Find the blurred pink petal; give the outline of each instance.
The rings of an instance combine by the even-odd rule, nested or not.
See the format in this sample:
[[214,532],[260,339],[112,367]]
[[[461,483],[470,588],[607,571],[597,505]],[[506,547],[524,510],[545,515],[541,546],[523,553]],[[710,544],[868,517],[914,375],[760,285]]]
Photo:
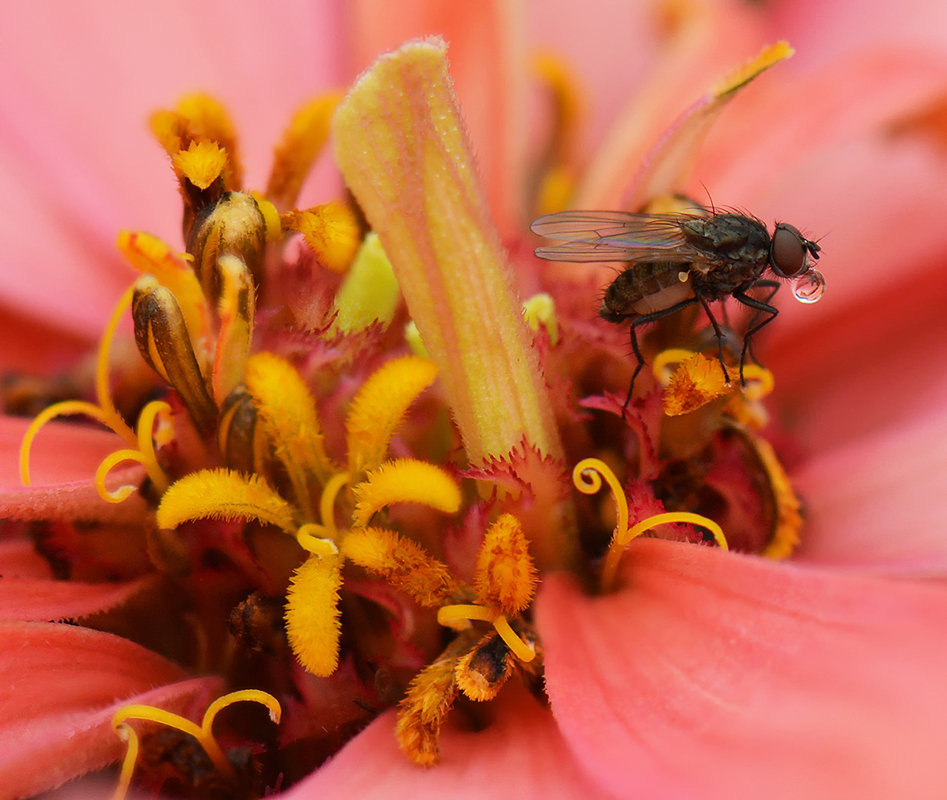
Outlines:
[[947,415],[942,413],[880,432],[818,455],[796,475],[797,488],[807,500],[806,512],[810,520],[798,554],[798,560],[931,577],[947,576],[947,539],[944,535],[944,518],[936,500],[943,491],[944,477],[947,473]]
[[293,1],[274,9],[263,5],[239,9],[219,4],[195,5],[184,0],[142,5],[97,0],[81,5],[25,6],[0,34],[0,189],[8,201],[0,226],[0,237],[6,244],[6,267],[0,274],[0,305],[38,315],[70,334],[96,338],[110,307],[134,277],[113,246],[118,229],[141,227],[176,242],[180,237],[179,200],[165,155],[148,134],[147,119],[157,106],[174,102],[182,93],[210,86],[235,114],[252,184],[262,186],[274,144],[294,107],[312,92],[326,89],[338,77],[340,39],[328,33],[339,29],[338,3]]
[[450,725],[443,733],[441,739],[441,763],[426,770],[411,763],[397,747],[394,738],[394,714],[383,714],[317,773],[283,795],[288,800],[347,798],[390,800],[394,798],[443,798],[478,800],[498,794],[520,800],[588,797],[607,798],[594,784],[583,776],[548,712],[522,690],[514,689],[502,694],[502,702],[495,705],[499,716],[482,732],[461,731]]
[[[123,441],[112,432],[54,421],[43,427],[35,439],[31,453],[31,487],[23,486],[19,472],[19,448],[30,420],[0,415],[0,517],[23,520],[48,519],[112,521],[140,521],[145,511],[144,501],[136,495],[119,504],[110,504],[100,498],[94,486],[94,475],[99,462],[109,453],[124,447]],[[110,489],[123,484],[137,485],[141,482],[144,472],[138,464],[113,470],[106,482]]]
[[129,641],[104,633],[62,624],[2,622],[0,626],[4,647],[0,656],[0,682],[5,688],[0,698],[0,739],[5,743],[0,754],[0,782],[5,796],[12,797],[36,793],[119,759],[125,747],[111,729],[111,716],[117,708],[129,702],[152,703],[181,712],[193,701],[216,689],[216,679],[200,678],[179,682],[185,673],[177,666]]
[[634,543],[626,554],[625,587],[610,597],[586,598],[568,579],[550,577],[538,598],[537,621],[545,645],[547,689],[560,728],[588,772],[613,792],[627,792],[630,775],[641,796],[721,798],[942,797],[947,790],[941,751],[947,732],[947,695],[943,690],[947,641],[931,634],[947,623],[947,598],[942,592],[915,585],[796,568],[695,546],[648,540]]
[[75,619],[117,607],[155,581],[150,577],[119,583],[86,583],[82,582],[9,577],[5,573],[0,582],[0,620],[13,621],[51,621]]

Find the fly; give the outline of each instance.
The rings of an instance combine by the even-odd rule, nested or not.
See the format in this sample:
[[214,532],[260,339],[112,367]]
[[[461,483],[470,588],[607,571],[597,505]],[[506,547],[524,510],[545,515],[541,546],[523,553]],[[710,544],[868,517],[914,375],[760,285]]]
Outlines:
[[[612,323],[630,322],[631,347],[638,362],[625,403],[630,403],[635,381],[645,363],[637,338],[637,329],[699,302],[711,323],[718,341],[718,360],[729,383],[723,356],[723,333],[708,304],[731,297],[754,311],[744,334],[740,363],[741,382],[748,353],[752,359],[751,338],[779,314],[771,302],[781,282],[764,276],[770,273],[777,279],[793,279],[793,295],[802,302],[816,302],[824,290],[824,277],[811,264],[820,256],[820,245],[805,238],[795,226],[778,223],[771,236],[761,220],[736,213],[649,214],[614,211],[566,211],[537,218],[531,225],[532,232],[562,243],[535,249],[539,258],[570,262],[625,262],[625,268],[606,289],[598,315]],[[756,288],[767,290],[761,300],[748,294]]]

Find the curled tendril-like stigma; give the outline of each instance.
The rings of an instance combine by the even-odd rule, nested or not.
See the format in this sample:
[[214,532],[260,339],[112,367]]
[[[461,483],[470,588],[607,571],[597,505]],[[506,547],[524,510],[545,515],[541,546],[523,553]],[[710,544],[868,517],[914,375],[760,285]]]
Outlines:
[[638,536],[657,526],[670,523],[687,523],[708,529],[721,549],[728,549],[727,541],[720,526],[712,520],[702,515],[690,512],[668,512],[650,516],[629,528],[627,499],[615,474],[604,462],[594,458],[588,458],[578,462],[573,471],[573,481],[577,489],[587,494],[595,494],[601,489],[603,478],[612,491],[618,511],[618,522],[604,562],[601,581],[602,592],[607,592],[614,588],[620,559],[627,545]]
[[536,649],[526,642],[512,629],[505,615],[485,606],[476,604],[454,604],[443,606],[438,610],[437,617],[438,623],[446,627],[457,628],[467,627],[465,623],[473,620],[487,622],[493,625],[497,633],[515,656],[525,663],[531,662],[536,656]]
[[199,725],[184,717],[157,707],[141,704],[133,704],[120,708],[113,716],[112,725],[117,735],[129,744],[123,762],[119,781],[112,800],[123,800],[129,787],[140,748],[138,735],[128,723],[132,720],[153,722],[182,732],[196,739],[221,775],[233,781],[237,777],[233,767],[214,737],[212,731],[214,720],[220,711],[237,702],[255,702],[267,707],[272,722],[279,724],[282,709],[276,698],[264,691],[252,689],[246,689],[227,694],[217,699],[207,708]]

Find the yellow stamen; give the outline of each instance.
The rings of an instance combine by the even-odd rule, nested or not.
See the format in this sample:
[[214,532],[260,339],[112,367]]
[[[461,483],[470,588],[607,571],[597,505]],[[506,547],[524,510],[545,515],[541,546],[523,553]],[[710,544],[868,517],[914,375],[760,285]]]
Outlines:
[[438,742],[440,729],[457,695],[455,671],[464,642],[452,643],[441,657],[420,671],[411,682],[404,698],[400,704],[396,727],[396,738],[401,749],[415,764],[428,767],[438,762]]
[[218,405],[222,403],[242,378],[252,341],[255,312],[255,289],[251,272],[244,262],[237,256],[227,254],[219,258],[218,265],[222,286],[218,308],[220,324],[213,369],[213,381],[214,395]]
[[113,492],[106,489],[105,480],[109,472],[119,463],[126,461],[135,461],[142,464],[155,487],[159,493],[164,492],[168,485],[167,477],[159,464],[155,452],[153,431],[158,414],[170,415],[171,407],[163,401],[157,400],[147,404],[140,414],[137,425],[138,450],[124,449],[112,453],[99,464],[95,476],[95,486],[101,498],[110,503],[120,503],[138,488],[133,485],[123,485]]
[[172,163],[176,171],[185,177],[193,184],[200,189],[206,189],[218,179],[226,168],[228,160],[227,152],[215,142],[207,141],[196,142],[192,141],[186,150],[180,150],[172,156]]
[[297,541],[303,549],[315,556],[326,557],[338,556],[339,548],[324,527],[311,523],[307,523],[300,527],[296,534]]
[[342,472],[333,476],[324,487],[320,497],[320,517],[322,524],[334,539],[337,535],[337,530],[335,522],[335,500],[342,488],[350,482],[350,477],[348,473]]
[[285,616],[287,635],[294,654],[305,668],[317,676],[327,676],[332,674],[338,666],[340,631],[339,591],[341,586],[341,558],[329,556],[325,557],[311,556],[294,572],[288,591]]
[[310,492],[310,480],[314,478],[324,484],[335,471],[325,452],[321,426],[314,401],[308,387],[294,367],[284,359],[267,352],[262,352],[250,357],[246,364],[244,380],[271,441],[275,455],[283,464],[293,488],[294,499],[308,521],[314,521]]
[[341,93],[331,93],[314,98],[296,111],[275,152],[274,162],[267,186],[266,194],[279,208],[291,208],[295,205],[304,180],[327,140],[331,117],[341,98]]
[[352,265],[360,246],[361,233],[357,219],[353,213],[346,205],[336,202],[330,202],[306,210],[289,212],[281,217],[283,228],[302,234],[306,243],[313,252],[321,265],[334,272],[342,273]]
[[175,254],[166,243],[156,237],[140,232],[120,231],[116,245],[131,265],[143,273],[153,275],[161,285],[169,289],[176,299],[181,309],[193,348],[199,352],[210,331],[210,321],[209,310],[198,280],[189,262],[181,255]]
[[559,335],[554,301],[550,294],[544,293],[539,293],[527,299],[523,304],[524,317],[530,329],[534,332],[538,332],[541,325],[545,327],[551,345],[556,346]]
[[390,262],[376,234],[371,231],[365,238],[334,300],[336,315],[332,328],[334,332],[357,332],[365,329],[374,323],[380,323],[384,328],[390,323],[401,301],[401,292]]
[[207,94],[195,93],[181,98],[174,111],[159,111],[152,115],[151,122],[152,132],[168,155],[173,156],[193,142],[215,142],[228,152],[228,164],[224,176],[225,185],[231,189],[242,186],[242,171],[234,126],[226,110],[220,102]]
[[264,523],[276,525],[291,535],[296,535],[297,527],[293,508],[284,500],[258,475],[244,476],[230,470],[219,469],[215,470],[201,470],[187,475],[170,486],[163,496],[156,513],[158,525],[162,528],[171,529],[186,521],[205,518],[229,520],[244,519],[254,519]]
[[626,496],[614,472],[603,462],[596,458],[586,458],[575,465],[572,475],[573,483],[577,489],[583,493],[591,495],[600,492],[603,477],[610,488],[616,505],[617,521],[613,538],[623,537],[627,534],[629,521],[629,512]]
[[690,512],[667,512],[649,517],[635,524],[623,537],[615,536],[610,544],[603,568],[601,585],[604,592],[610,591],[614,587],[618,568],[621,557],[628,544],[636,537],[659,525],[673,523],[687,523],[708,529],[721,549],[728,550],[728,544],[721,528],[716,522],[704,516]]
[[658,525],[680,522],[696,525],[707,529],[711,532],[721,549],[729,549],[725,537],[718,523],[699,514],[688,512],[669,512],[651,516],[637,523],[629,529],[628,524],[629,520],[627,500],[619,482],[613,471],[604,462],[594,458],[587,458],[578,463],[573,471],[573,483],[582,493],[593,494],[600,490],[603,478],[608,483],[616,503],[618,520],[603,568],[601,584],[603,592],[610,591],[614,586],[620,559],[627,545],[636,537]]
[[421,605],[435,607],[444,602],[457,587],[446,565],[429,555],[420,545],[391,531],[372,527],[350,531],[343,540],[342,553],[348,559],[371,572],[380,576],[388,583],[409,595]]
[[136,434],[120,415],[112,402],[109,384],[109,359],[112,343],[119,323],[132,301],[134,287],[131,287],[121,296],[108,321],[97,352],[95,379],[96,394],[98,405],[82,401],[64,401],[48,407],[35,418],[27,429],[20,447],[19,460],[21,480],[26,487],[31,484],[29,456],[32,443],[39,430],[48,422],[58,416],[84,414],[102,423],[131,445],[138,443]]
[[723,377],[719,362],[715,359],[697,353],[683,361],[673,375],[666,389],[663,399],[664,412],[669,416],[679,416],[693,411],[730,392],[733,385]]
[[384,458],[393,435],[408,409],[419,394],[432,384],[438,373],[437,365],[431,361],[413,356],[406,356],[389,362],[372,374],[352,399],[345,422],[349,469],[354,476],[379,466]]
[[200,726],[184,717],[153,706],[141,704],[132,704],[122,707],[113,715],[112,726],[118,736],[129,743],[123,763],[118,785],[112,800],[123,800],[129,788],[139,750],[139,739],[134,729],[127,723],[131,720],[153,722],[182,732],[195,738],[200,744],[221,775],[230,780],[236,780],[236,773],[214,737],[212,729],[215,718],[220,711],[236,702],[256,702],[267,707],[272,722],[279,724],[281,716],[281,706],[274,696],[260,690],[246,689],[227,694],[215,700],[205,711]]
[[512,653],[500,636],[493,632],[484,637],[459,660],[455,669],[455,676],[458,688],[470,699],[477,702],[485,702],[495,698],[512,673],[516,662]]
[[522,640],[513,630],[504,614],[482,605],[472,604],[452,604],[438,608],[437,619],[439,624],[457,630],[462,630],[468,627],[468,621],[472,620],[489,622],[514,654],[523,662],[528,663],[536,657],[536,651],[532,646]]
[[25,433],[20,447],[19,456],[20,475],[21,481],[25,486],[31,486],[30,463],[30,452],[33,441],[39,430],[48,422],[55,417],[81,414],[86,415],[100,422],[104,425],[108,425],[108,418],[106,414],[99,406],[83,401],[63,401],[50,406],[45,409],[32,420]]
[[462,497],[459,488],[453,478],[443,469],[433,464],[411,459],[402,459],[384,463],[368,475],[365,481],[354,487],[356,506],[352,516],[353,527],[365,527],[377,511],[386,506],[396,503],[419,503],[446,513],[454,513],[459,509]]
[[757,56],[727,76],[716,85],[711,88],[711,94],[717,98],[734,92],[748,83],[764,71],[779,62],[792,56],[795,51],[786,41],[780,41],[765,47]]
[[474,584],[478,600],[486,606],[497,609],[504,614],[516,615],[526,609],[531,601],[536,588],[537,572],[529,553],[528,542],[518,518],[510,514],[502,514],[487,530],[478,555]]

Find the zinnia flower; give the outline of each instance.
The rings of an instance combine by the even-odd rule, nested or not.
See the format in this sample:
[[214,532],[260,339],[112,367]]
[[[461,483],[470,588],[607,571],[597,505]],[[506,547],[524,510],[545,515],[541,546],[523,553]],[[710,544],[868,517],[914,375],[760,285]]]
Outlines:
[[[155,81],[129,81],[127,94],[170,158],[184,205],[184,242],[172,235],[158,169],[101,110],[81,128],[57,124],[75,99],[37,112],[25,72],[10,88],[10,153],[35,155],[29,168],[11,161],[15,269],[3,274],[6,383],[2,473],[5,731],[0,780],[9,796],[28,796],[124,758],[120,782],[190,796],[258,796],[288,788],[289,797],[592,796],[727,797],[941,796],[947,650],[939,634],[947,612],[936,488],[944,423],[935,342],[943,298],[908,288],[939,285],[943,196],[942,58],[914,32],[884,50],[843,29],[805,67],[785,70],[786,44],[759,48],[786,27],[818,43],[799,19],[697,1],[635,10],[634,42],[651,54],[626,83],[611,76],[601,96],[620,86],[633,100],[607,136],[593,114],[594,157],[580,143],[580,83],[555,53],[534,61],[534,129],[524,125],[528,82],[514,9],[499,3],[446,11],[407,4],[393,20],[371,3],[349,8],[352,39],[320,53],[315,76],[300,48],[284,47],[278,79],[262,55],[243,73],[229,60],[229,25],[181,19],[166,36],[192,35],[217,76],[155,50]],[[823,244],[832,301],[784,311],[762,339],[769,371],[750,364],[740,386],[738,343],[716,344],[700,314],[670,316],[641,337],[649,368],[623,406],[632,367],[625,330],[593,317],[608,269],[544,264],[531,255],[530,218],[567,207],[658,211],[701,202],[704,184],[718,201],[792,221]],[[365,72],[342,97],[334,88],[299,106],[278,142],[269,178],[244,178],[243,158],[265,147],[255,126],[245,138],[218,101],[199,93],[149,117],[162,92],[216,79],[222,97],[267,96],[254,111],[263,121],[300,83],[329,85],[344,57]],[[326,170],[302,187],[330,132],[334,158],[351,195],[336,194]],[[163,41],[158,18],[129,24],[120,43]],[[97,357],[66,367],[103,326]],[[338,31],[343,11],[327,5],[318,24]],[[301,29],[289,16],[278,19],[290,43]],[[104,249],[117,236],[124,267]],[[91,426],[52,418],[91,416]],[[584,64],[603,83],[599,59]]]

